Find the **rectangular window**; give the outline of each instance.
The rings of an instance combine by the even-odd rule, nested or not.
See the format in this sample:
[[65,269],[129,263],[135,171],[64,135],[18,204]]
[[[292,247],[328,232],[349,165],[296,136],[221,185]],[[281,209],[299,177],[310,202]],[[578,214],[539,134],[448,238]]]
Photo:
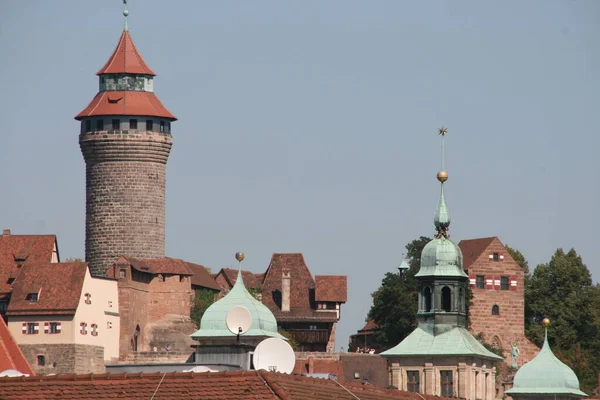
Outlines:
[[83,322],[81,322],[80,325],[80,334],[85,335],[87,335],[87,323]]
[[441,396],[444,397],[453,397],[453,371],[440,371],[440,378]]
[[419,371],[407,371],[407,390],[410,392],[414,392],[419,393],[420,391],[420,376]]
[[91,302],[91,294],[89,293],[85,293],[84,298],[85,296],[85,304],[91,304],[92,300]]
[[85,132],[90,132],[91,130],[91,120],[86,120],[85,123]]
[[481,275],[477,275],[476,278],[476,288],[480,289],[484,289],[485,287],[485,276]]
[[160,121],[160,132],[164,132],[165,130],[165,121]]
[[30,303],[37,303],[38,301],[38,294],[36,293],[29,293],[26,298],[27,301],[28,299]]
[[146,131],[152,131],[153,129],[153,120],[147,120],[146,123]]
[[104,129],[104,121],[102,120],[97,120],[96,123],[96,130],[99,131],[103,131]]
[[120,120],[118,119],[112,119],[112,130],[115,131],[119,131],[120,129]]
[[492,257],[494,262],[498,262],[500,257],[499,258],[499,253],[493,253],[493,257]]
[[98,336],[98,325],[96,324],[91,324],[91,335],[94,336]]
[[35,328],[37,324],[35,323],[27,323],[27,334],[32,335],[30,334],[35,334],[37,333]]
[[119,271],[119,275],[120,279],[125,279],[126,277],[126,270],[124,269],[120,269]]
[[49,327],[49,333],[52,334],[57,334],[61,332],[61,326],[59,322],[50,322]]
[[503,290],[509,290],[509,277],[507,276],[502,276],[500,280],[500,289]]
[[132,130],[137,130],[138,128],[138,123],[137,119],[130,119],[129,122],[129,129]]

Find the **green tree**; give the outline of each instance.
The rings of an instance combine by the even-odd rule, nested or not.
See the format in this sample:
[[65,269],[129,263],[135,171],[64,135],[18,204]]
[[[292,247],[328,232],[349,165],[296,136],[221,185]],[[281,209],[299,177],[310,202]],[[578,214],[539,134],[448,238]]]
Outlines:
[[548,338],[555,353],[571,366],[580,379],[583,390],[590,392],[597,384],[597,377],[600,370],[600,322],[597,311],[600,304],[600,287],[592,285],[591,273],[573,248],[566,253],[559,248],[548,263],[539,265],[535,269],[525,290],[525,327],[527,337],[539,346],[543,345],[544,329],[540,323],[545,316],[552,321],[548,332]]
[[200,327],[200,321],[203,315],[207,308],[215,302],[216,296],[215,291],[205,288],[200,289],[196,289],[195,294],[194,301],[191,307],[190,314],[191,319]]
[[519,250],[511,248],[507,244],[506,248],[508,252],[515,261],[519,265],[523,268],[524,272],[525,280],[525,287],[528,287],[530,279],[531,279],[531,275],[528,263],[523,254]]
[[71,262],[82,262],[84,261],[80,258],[74,258],[70,257],[66,259],[62,262],[70,263]]
[[299,345],[291,333],[281,328],[278,328],[278,333],[288,339],[288,344],[292,347],[295,352],[299,349]]
[[417,324],[418,286],[415,276],[420,267],[420,260],[422,249],[432,239],[422,236],[406,245],[407,257],[410,261],[410,269],[401,275],[398,273],[387,272],[382,281],[382,285],[372,294],[373,304],[368,314],[368,318],[374,321],[379,328],[374,334],[374,345],[379,348],[389,348],[395,345],[411,333]]

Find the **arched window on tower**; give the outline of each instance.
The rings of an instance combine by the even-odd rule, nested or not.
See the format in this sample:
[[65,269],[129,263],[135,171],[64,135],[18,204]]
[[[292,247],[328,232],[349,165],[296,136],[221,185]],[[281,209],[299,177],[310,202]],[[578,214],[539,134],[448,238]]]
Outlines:
[[442,309],[447,312],[451,312],[451,289],[446,286],[442,288]]
[[424,311],[427,312],[431,312],[432,306],[432,295],[431,290],[428,286],[423,289],[423,299]]
[[491,313],[493,314],[491,315],[500,315],[499,312],[499,306],[497,305],[493,305]]

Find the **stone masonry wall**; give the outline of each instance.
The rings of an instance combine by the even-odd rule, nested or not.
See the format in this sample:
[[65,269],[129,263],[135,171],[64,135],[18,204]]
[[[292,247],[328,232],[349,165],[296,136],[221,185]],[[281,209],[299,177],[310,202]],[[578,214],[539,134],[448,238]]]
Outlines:
[[[511,358],[511,344],[516,342],[520,352],[518,360],[519,366],[533,358],[539,349],[525,338],[524,333],[524,271],[514,260],[500,241],[496,237],[489,246],[475,262],[469,267],[468,272],[470,276],[483,275],[487,278],[494,279],[503,276],[508,276],[510,286],[510,277],[516,278],[517,285],[515,290],[502,290],[498,287],[479,289],[472,285],[473,298],[470,310],[471,331],[475,334],[482,333],[485,341],[490,344],[496,342],[503,348],[506,361],[510,364]],[[495,262],[489,259],[489,254],[498,253],[504,256],[503,260]],[[496,304],[499,308],[499,315],[492,315],[492,308]]]
[[164,257],[165,249],[165,175],[166,163],[171,146],[171,135],[153,132],[133,134],[110,134],[106,132],[89,132],[80,135],[80,145],[86,164],[86,257],[93,275],[104,276],[106,271],[120,255],[142,258],[151,258]]
[[[105,373],[104,358],[104,348],[99,346],[72,344],[37,344],[35,345],[19,345],[29,363],[37,375],[54,374],[72,374]],[[39,365],[38,356],[43,356],[45,360],[45,366]]]
[[163,282],[156,276],[149,284],[149,299],[150,303],[149,310],[149,321],[155,321],[160,319],[169,314],[181,315],[190,317],[190,301],[192,293],[191,286],[190,277],[184,276],[183,278],[179,275],[165,275]]

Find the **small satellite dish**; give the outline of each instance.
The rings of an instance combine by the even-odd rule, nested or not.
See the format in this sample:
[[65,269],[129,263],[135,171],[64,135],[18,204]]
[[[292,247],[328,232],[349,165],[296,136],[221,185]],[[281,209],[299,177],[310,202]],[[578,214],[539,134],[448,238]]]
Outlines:
[[259,343],[254,352],[253,362],[256,370],[263,369],[269,371],[284,373],[288,374],[292,373],[295,365],[295,354],[291,346],[284,340],[277,338],[268,338]]
[[246,333],[250,328],[252,324],[252,317],[249,311],[246,307],[240,306],[234,306],[228,313],[226,319],[227,328],[236,335]]
[[25,376],[29,376],[28,374],[24,374],[17,370],[12,369],[8,369],[1,372],[0,373],[0,377],[14,377]]
[[192,372],[196,373],[209,372],[219,372],[206,366],[202,366],[198,365],[190,369],[182,371],[183,372]]

